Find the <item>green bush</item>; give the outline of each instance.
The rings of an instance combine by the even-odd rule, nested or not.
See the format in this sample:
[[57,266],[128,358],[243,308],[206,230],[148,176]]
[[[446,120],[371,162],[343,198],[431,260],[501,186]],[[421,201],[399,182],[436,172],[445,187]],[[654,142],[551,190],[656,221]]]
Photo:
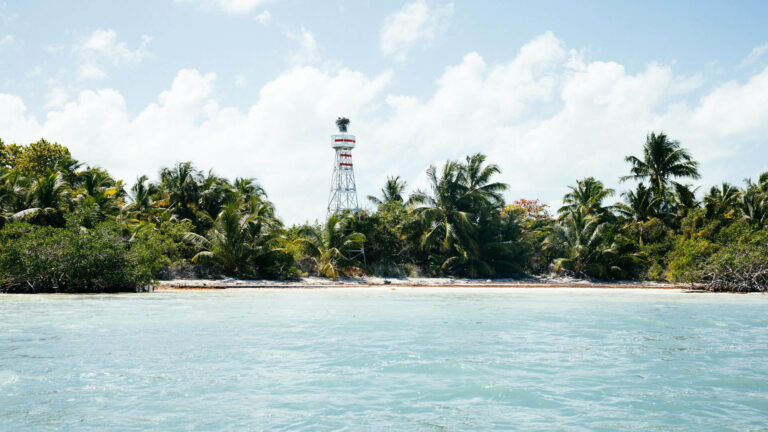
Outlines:
[[89,230],[74,227],[60,228],[37,226],[19,222],[15,222],[6,225],[0,232],[0,289],[4,292],[108,292],[135,291],[152,283],[156,272],[162,264],[161,254],[151,243],[129,242],[122,234],[121,227],[115,223],[102,223]]
[[759,291],[768,291],[768,230],[751,228],[747,223],[738,221],[726,226],[707,226],[690,238],[680,237],[669,255],[669,277],[672,281],[694,284],[709,291],[734,291],[738,292]]
[[363,234],[366,238],[365,249],[367,264],[382,268],[394,267],[407,260],[407,244],[401,239],[397,229],[406,217],[406,211],[399,202],[380,205],[378,211],[374,213],[363,212],[356,218],[350,219],[350,230]]
[[294,266],[294,256],[288,252],[274,250],[276,251],[270,251],[255,259],[255,263],[259,277],[272,280],[294,280],[301,278],[301,271]]
[[701,282],[705,263],[709,258],[717,249],[717,245],[703,238],[689,239],[680,238],[678,242],[669,254],[669,267],[668,278],[673,282],[694,284]]
[[728,245],[720,249],[708,259],[701,272],[702,283],[704,288],[710,291],[746,292],[758,291],[763,292],[768,291],[768,244],[747,244],[741,243]]
[[720,244],[716,251],[707,259],[701,271],[701,282],[704,288],[711,291],[734,291],[739,292],[762,291],[768,291],[768,228],[756,229],[743,222],[737,222],[719,231],[716,237]]
[[648,267],[647,274],[647,279],[654,281],[664,281],[664,267],[656,261]]
[[658,281],[662,281],[666,279],[670,256],[670,252],[675,246],[677,237],[671,232],[669,232],[651,242],[640,245],[639,248],[644,254],[647,260],[647,270],[644,276],[649,280]]
[[204,273],[202,267],[191,264],[188,259],[195,255],[195,248],[184,240],[184,235],[195,227],[190,221],[164,221],[158,225],[150,224],[143,225],[132,234],[131,241],[133,248],[141,247],[158,254],[158,260],[153,264],[157,270],[154,276],[160,279],[189,278],[199,277]]

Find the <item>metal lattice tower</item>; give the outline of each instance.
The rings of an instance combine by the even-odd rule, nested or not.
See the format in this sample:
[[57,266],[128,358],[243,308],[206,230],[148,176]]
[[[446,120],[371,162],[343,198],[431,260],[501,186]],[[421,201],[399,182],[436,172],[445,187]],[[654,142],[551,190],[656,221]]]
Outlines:
[[357,213],[359,210],[351,150],[355,147],[356,140],[355,135],[349,134],[347,131],[349,120],[345,118],[339,118],[336,122],[340,133],[332,135],[332,147],[335,151],[335,160],[331,183],[328,206],[327,210],[329,214],[345,211],[345,210]]

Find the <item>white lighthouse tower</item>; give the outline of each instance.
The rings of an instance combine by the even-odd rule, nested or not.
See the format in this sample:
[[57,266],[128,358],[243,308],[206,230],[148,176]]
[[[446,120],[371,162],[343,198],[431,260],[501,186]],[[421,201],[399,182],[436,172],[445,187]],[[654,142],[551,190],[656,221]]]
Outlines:
[[335,151],[335,161],[333,171],[327,211],[331,214],[347,210],[358,213],[359,209],[351,151],[355,147],[356,141],[356,136],[348,133],[349,118],[338,118],[336,124],[339,129],[339,134],[332,135],[332,147]]

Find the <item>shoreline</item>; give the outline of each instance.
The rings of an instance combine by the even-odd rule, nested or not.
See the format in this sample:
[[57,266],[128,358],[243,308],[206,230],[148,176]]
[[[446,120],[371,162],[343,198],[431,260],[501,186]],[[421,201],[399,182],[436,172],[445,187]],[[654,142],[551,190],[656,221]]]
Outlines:
[[360,289],[383,288],[395,289],[400,288],[429,288],[452,289],[460,288],[475,289],[592,289],[631,290],[658,290],[686,292],[703,292],[686,285],[654,282],[622,281],[591,281],[572,278],[552,277],[517,279],[481,279],[437,278],[385,278],[375,277],[353,278],[340,278],[335,281],[314,276],[295,281],[252,280],[236,279],[180,279],[159,281],[155,287],[155,291],[188,290],[275,289]]

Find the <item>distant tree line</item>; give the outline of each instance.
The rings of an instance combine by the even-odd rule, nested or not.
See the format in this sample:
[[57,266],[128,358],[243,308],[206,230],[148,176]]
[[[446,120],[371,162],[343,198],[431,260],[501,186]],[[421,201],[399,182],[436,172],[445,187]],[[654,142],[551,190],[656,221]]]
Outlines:
[[376,209],[355,214],[334,214],[324,222],[287,227],[276,217],[275,209],[263,188],[250,178],[229,179],[199,170],[187,161],[160,170],[156,183],[141,175],[130,188],[101,168],[89,167],[73,159],[67,147],[43,140],[26,145],[0,143],[0,290],[7,292],[88,292],[137,290],[161,278],[222,277],[293,279],[310,274],[331,278],[357,275],[497,278],[556,273],[584,278],[670,281],[715,291],[765,291],[768,286],[768,172],[740,187],[726,183],[711,188],[700,201],[688,181],[699,179],[698,164],[687,150],[663,133],[649,133],[639,156],[627,156],[628,175],[619,180],[634,183],[614,205],[605,202],[617,193],[592,176],[576,181],[563,198],[563,206],[554,212],[537,200],[521,199],[508,204],[503,198],[508,185],[499,181],[501,170],[480,153],[427,168],[428,188],[405,195],[406,183],[396,176],[388,178],[379,195],[367,197]]

